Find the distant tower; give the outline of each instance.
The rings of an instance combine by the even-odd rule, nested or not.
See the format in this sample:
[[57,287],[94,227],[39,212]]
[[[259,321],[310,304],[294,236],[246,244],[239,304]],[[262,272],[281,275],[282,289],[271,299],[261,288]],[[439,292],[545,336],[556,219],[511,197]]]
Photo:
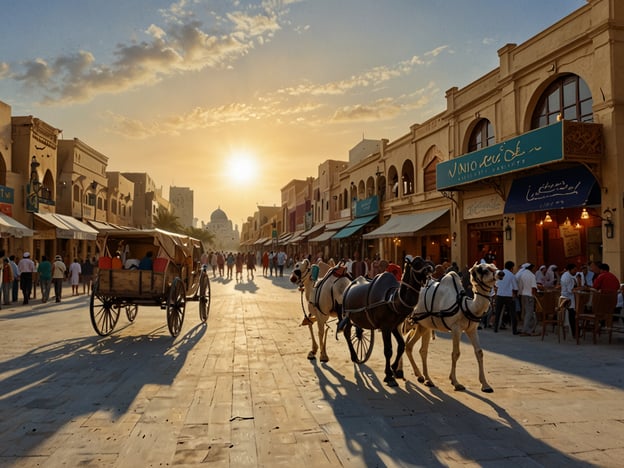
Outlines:
[[193,227],[193,190],[187,187],[177,187],[171,186],[169,194],[169,200],[174,208],[174,214],[179,218],[180,224],[184,227]]

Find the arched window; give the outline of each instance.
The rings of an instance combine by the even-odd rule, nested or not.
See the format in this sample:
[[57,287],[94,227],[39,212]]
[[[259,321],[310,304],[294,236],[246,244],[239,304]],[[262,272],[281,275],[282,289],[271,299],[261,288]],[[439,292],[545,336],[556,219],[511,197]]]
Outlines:
[[73,188],[73,201],[78,202],[80,202],[80,188],[78,185],[74,185]]
[[552,83],[544,92],[538,101],[532,117],[531,126],[532,129],[543,127],[556,122],[559,116],[566,120],[581,122],[593,122],[593,114],[592,110],[593,102],[590,91],[586,83],[576,75],[570,74],[561,77]]
[[403,195],[413,194],[415,189],[414,184],[414,170],[413,163],[409,160],[404,163],[402,170],[401,179],[402,191]]
[[490,121],[484,118],[479,121],[473,130],[469,140],[468,152],[476,151],[483,148],[493,145],[495,142],[494,128]]

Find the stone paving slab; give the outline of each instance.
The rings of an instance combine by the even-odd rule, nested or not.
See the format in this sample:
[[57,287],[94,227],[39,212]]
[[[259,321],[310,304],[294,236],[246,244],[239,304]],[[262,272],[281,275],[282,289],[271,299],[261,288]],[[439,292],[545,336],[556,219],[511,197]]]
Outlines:
[[595,466],[620,467],[624,449],[624,335],[615,335],[611,346],[603,336],[596,346],[589,339],[578,345],[569,339],[560,343],[552,332],[545,337],[520,337],[487,329],[480,332],[487,378],[495,391],[491,394],[481,393],[475,356],[467,340],[462,340],[458,377],[468,390],[456,393],[448,381],[451,342],[443,333],[431,342],[429,364],[431,376],[438,387],[428,388],[418,383],[406,360],[405,377],[395,389],[383,385],[383,345],[379,333],[370,361],[360,365],[351,363],[344,338],[334,339],[336,323],[331,321],[328,339],[329,364],[305,359],[311,345],[308,329],[299,326],[302,316],[299,292],[285,279],[256,277],[254,283],[213,280],[209,322],[201,325],[196,302],[188,302],[183,332],[174,340],[167,333],[165,312],[156,307],[140,307],[136,321],[130,325],[123,314],[113,335],[99,338],[91,328],[87,296],[66,296],[62,304],[34,302],[0,309],[0,466],[15,467],[55,466],[148,467],[204,465],[230,467],[281,466],[331,467],[404,466]]

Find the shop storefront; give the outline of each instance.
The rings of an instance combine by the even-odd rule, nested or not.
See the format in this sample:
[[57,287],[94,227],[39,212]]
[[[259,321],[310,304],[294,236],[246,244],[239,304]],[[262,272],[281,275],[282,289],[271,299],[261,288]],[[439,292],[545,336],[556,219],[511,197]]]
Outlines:
[[552,264],[581,263],[601,256],[600,226],[604,218],[601,214],[601,192],[597,177],[600,172],[600,159],[603,154],[602,127],[597,124],[560,121],[503,142],[439,164],[437,168],[437,190],[456,192],[463,208],[458,228],[462,234],[465,257],[462,261],[469,263],[483,259],[501,264],[509,258],[517,263],[528,260],[540,264]]
[[435,263],[442,263],[450,259],[451,244],[455,241],[451,233],[448,208],[410,214],[394,215],[378,228],[362,236],[364,239],[370,241],[377,239],[380,244],[380,256],[384,259],[400,263],[405,253],[431,259]]

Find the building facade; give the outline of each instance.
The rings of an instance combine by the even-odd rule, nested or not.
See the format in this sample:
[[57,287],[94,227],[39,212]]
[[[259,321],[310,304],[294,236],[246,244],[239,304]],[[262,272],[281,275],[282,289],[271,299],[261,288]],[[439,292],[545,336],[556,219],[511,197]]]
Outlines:
[[193,226],[194,216],[193,218],[194,204],[194,191],[187,187],[177,187],[171,186],[169,190],[169,201],[173,207],[174,213],[179,219],[181,225],[186,228]]

